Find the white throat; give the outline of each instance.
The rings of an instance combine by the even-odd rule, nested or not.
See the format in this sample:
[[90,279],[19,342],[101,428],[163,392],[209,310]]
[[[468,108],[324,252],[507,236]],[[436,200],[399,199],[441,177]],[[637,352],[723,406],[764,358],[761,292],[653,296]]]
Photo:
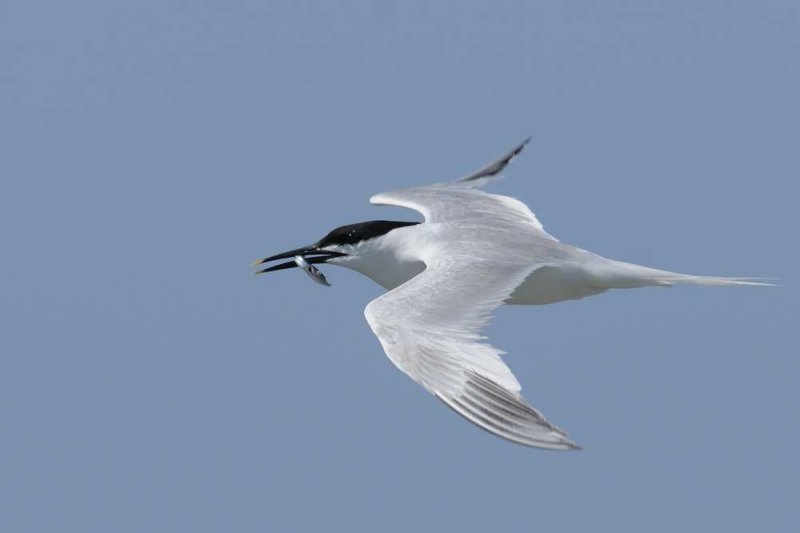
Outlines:
[[424,270],[425,264],[409,254],[410,236],[413,232],[413,227],[395,229],[385,235],[364,241],[354,245],[343,246],[338,250],[348,254],[348,255],[329,260],[328,263],[342,266],[355,270],[368,277],[388,290],[392,289],[406,282]]

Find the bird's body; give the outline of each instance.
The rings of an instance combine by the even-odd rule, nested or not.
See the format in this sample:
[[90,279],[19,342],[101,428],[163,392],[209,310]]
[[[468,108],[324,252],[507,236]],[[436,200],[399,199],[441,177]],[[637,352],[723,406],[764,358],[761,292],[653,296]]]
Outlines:
[[[586,297],[612,289],[671,285],[678,282],[713,285],[759,285],[749,280],[685,275],[612,260],[561,242],[548,234],[527,206],[514,198],[486,193],[479,189],[523,149],[524,143],[499,160],[458,181],[379,194],[371,198],[371,203],[404,207],[420,212],[425,219],[424,223],[376,221],[339,227],[314,245],[264,259],[258,263],[299,255],[308,257],[309,262],[338,264],[361,272],[388,290],[365,308],[365,317],[389,357],[400,369],[456,411],[489,432],[521,444],[552,449],[569,449],[577,447],[562,432],[522,399],[519,382],[500,358],[501,352],[484,342],[480,332],[494,308],[504,304],[539,305]],[[291,268],[295,263],[283,263],[260,272]]]
[[[499,223],[496,214],[482,220],[473,217],[413,225],[397,228],[380,237],[339,248],[347,254],[327,262],[358,271],[390,291],[407,282],[425,270],[426,262],[422,259],[427,249],[436,254],[455,254],[454,243],[464,243],[468,262],[479,256],[483,260],[496,249],[500,263],[507,261],[510,248],[524,256],[533,269],[503,303],[513,305],[540,305],[581,298],[617,288],[636,288],[648,286],[668,286],[678,282],[711,285],[753,284],[745,280],[680,274],[609,259],[557,240],[529,221],[506,221],[506,227],[492,228]],[[412,194],[416,191],[434,192],[448,201],[456,195],[468,196],[462,199],[462,207],[467,199],[479,205],[492,198],[504,201],[512,199],[454,184],[450,187],[408,189],[397,194]],[[398,205],[382,199],[392,196],[392,192],[374,196],[371,201],[377,204]]]
[[[598,294],[612,287],[610,277],[604,285],[602,266],[611,271],[609,265],[615,263],[591,253],[547,238],[531,235],[528,244],[532,265],[536,264],[538,268],[525,278],[504,303],[514,305],[541,305]],[[473,237],[482,234],[480,230],[458,223],[452,224],[424,224],[396,229],[382,238],[379,245],[369,243],[351,248],[349,254],[330,262],[355,270],[371,279],[389,291],[405,283],[425,270],[425,262],[420,259],[420,251],[426,247],[436,248],[444,233],[448,234],[447,239],[455,239],[457,234],[465,235],[473,245],[478,245],[485,250],[493,246],[495,242],[476,242]],[[534,259],[538,254],[550,258],[547,265],[536,263]]]

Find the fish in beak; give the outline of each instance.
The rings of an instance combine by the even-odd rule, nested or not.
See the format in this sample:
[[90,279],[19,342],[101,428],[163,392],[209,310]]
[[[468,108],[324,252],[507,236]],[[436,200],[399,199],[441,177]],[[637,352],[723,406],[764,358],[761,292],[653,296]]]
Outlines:
[[253,263],[251,266],[256,266],[282,259],[294,258],[293,260],[278,264],[256,271],[255,274],[260,274],[298,267],[305,271],[315,281],[324,285],[330,285],[323,274],[312,264],[324,263],[331,258],[348,255],[344,253],[321,249],[316,245],[311,245],[264,258]]

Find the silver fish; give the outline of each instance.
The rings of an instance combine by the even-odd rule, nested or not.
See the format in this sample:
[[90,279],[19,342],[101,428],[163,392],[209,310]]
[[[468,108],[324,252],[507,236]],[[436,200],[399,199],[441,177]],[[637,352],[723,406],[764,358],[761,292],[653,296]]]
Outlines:
[[294,261],[298,267],[305,271],[314,281],[322,285],[331,286],[322,272],[313,265],[308,262],[304,257],[300,255],[294,256]]

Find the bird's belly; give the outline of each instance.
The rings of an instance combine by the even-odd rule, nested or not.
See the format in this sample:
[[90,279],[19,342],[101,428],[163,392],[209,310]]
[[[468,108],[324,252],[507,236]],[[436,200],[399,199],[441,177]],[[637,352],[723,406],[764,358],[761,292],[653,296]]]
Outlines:
[[525,280],[512,294],[505,304],[516,305],[540,305],[581,298],[605,292],[605,289],[593,285],[593,276],[579,265],[564,264],[557,266],[544,266],[531,273]]

